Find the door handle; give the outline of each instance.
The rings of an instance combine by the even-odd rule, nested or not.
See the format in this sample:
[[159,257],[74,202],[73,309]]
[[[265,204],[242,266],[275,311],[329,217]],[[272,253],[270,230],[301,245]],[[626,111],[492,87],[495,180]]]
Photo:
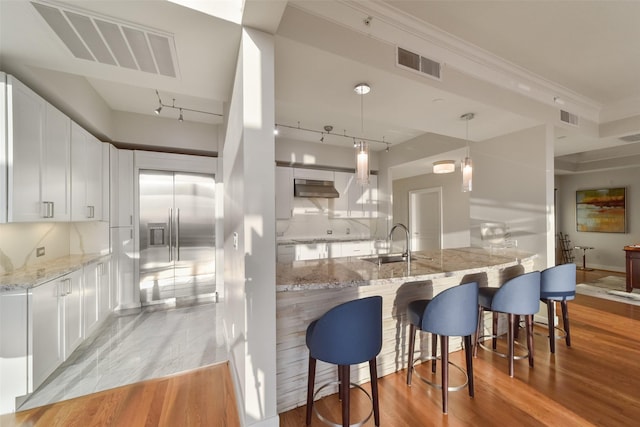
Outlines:
[[169,217],[168,221],[169,235],[168,242],[169,258],[169,262],[173,261],[172,252],[172,239],[173,219],[173,209],[169,207]]
[[176,210],[176,261],[180,261],[180,210],[178,207]]

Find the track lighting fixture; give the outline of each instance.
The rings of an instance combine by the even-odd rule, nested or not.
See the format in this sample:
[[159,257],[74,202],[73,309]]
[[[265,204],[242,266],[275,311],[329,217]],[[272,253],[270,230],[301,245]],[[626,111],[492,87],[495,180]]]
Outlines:
[[173,98],[171,105],[163,103],[160,97],[158,90],[155,90],[156,94],[158,98],[158,104],[159,104],[158,108],[154,109],[154,113],[159,116],[161,112],[164,107],[171,108],[179,111],[179,115],[178,119],[179,123],[184,121],[183,111],[193,112],[198,113],[211,115],[220,117],[224,116],[221,114],[215,113],[194,109],[179,106],[175,104],[175,98]]

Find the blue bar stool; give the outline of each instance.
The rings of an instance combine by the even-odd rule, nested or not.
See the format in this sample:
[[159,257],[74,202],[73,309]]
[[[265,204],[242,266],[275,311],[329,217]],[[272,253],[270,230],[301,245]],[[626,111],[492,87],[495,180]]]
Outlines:
[[[471,335],[476,331],[477,323],[478,291],[479,293],[478,283],[473,282],[452,287],[443,291],[430,300],[419,300],[409,303],[407,310],[408,320],[410,324],[409,351],[407,378],[407,384],[411,385],[412,376],[414,365],[419,359],[414,360],[415,338],[416,329],[432,333],[432,356],[426,360],[432,360],[432,372],[436,372],[436,359],[437,337],[440,336],[441,348],[441,385],[436,385],[424,379],[422,380],[428,384],[442,389],[442,403],[443,413],[448,413],[448,391],[460,390],[467,384],[470,397],[474,396]],[[467,383],[460,386],[449,386],[448,377],[448,365],[452,363],[448,361],[449,336],[460,336],[464,338]],[[455,365],[457,369],[463,370]]]
[[571,343],[569,317],[567,301],[575,299],[576,289],[576,266],[573,262],[548,268],[541,272],[541,279],[540,300],[546,303],[547,307],[549,339],[550,349],[551,353],[555,353],[555,325],[554,318],[556,301],[559,301],[561,305],[563,323],[566,345],[570,347]]
[[[314,398],[314,387],[316,364],[317,359],[332,364],[338,365],[339,394],[342,401],[342,427],[350,426],[349,394],[350,384],[359,388],[368,395],[359,385],[350,383],[350,366],[368,361],[370,370],[372,410],[376,427],[380,425],[377,378],[376,358],[382,348],[382,297],[375,296],[346,302],[333,308],[309,325],[306,332],[306,343],[309,350],[309,366],[306,417],[306,424],[310,425],[311,421]],[[324,422],[330,425],[335,425],[324,418],[316,410],[316,414]],[[362,425],[370,418],[371,412],[366,419],[354,425]],[[331,383],[319,387],[317,393]]]
[[[521,315],[525,316],[526,322],[528,355],[523,357],[528,357],[530,367],[534,366],[533,351],[533,315],[539,311],[540,287],[540,272],[536,271],[517,276],[507,281],[500,288],[490,287],[479,288],[478,309],[478,320],[474,351],[475,356],[481,340],[488,336],[481,334],[482,321],[485,311],[490,311],[507,314],[508,320],[507,340],[508,344],[508,354],[495,353],[508,358],[509,364],[509,376],[514,377],[514,352],[516,316]],[[495,350],[495,342],[497,321],[494,315],[493,332],[490,336],[493,340],[493,350]]]

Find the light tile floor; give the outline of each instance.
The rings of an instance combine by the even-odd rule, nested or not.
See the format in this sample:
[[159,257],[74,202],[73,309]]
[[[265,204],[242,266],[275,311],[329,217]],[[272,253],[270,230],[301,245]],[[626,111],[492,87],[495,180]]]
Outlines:
[[203,303],[181,307],[153,306],[117,313],[111,316],[99,330],[82,344],[45,382],[18,410],[23,410],[104,390],[149,379],[156,378],[227,360],[228,356],[223,335],[222,304]]

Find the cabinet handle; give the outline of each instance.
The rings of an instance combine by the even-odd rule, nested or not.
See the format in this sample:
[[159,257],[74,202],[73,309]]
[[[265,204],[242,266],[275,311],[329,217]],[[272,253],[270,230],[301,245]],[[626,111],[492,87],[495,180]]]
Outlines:
[[43,210],[42,214],[43,218],[53,218],[54,216],[54,202],[46,201],[42,202],[43,206]]
[[133,225],[133,221],[132,217],[134,216],[130,215],[129,214],[130,218],[130,225]]
[[95,210],[94,206],[89,205],[85,207],[87,208],[87,212],[86,214],[88,219],[89,218],[94,218],[95,214]]
[[73,290],[72,287],[72,283],[71,279],[67,278],[68,279],[65,279],[67,289],[66,294],[66,295],[70,295],[71,294]]

